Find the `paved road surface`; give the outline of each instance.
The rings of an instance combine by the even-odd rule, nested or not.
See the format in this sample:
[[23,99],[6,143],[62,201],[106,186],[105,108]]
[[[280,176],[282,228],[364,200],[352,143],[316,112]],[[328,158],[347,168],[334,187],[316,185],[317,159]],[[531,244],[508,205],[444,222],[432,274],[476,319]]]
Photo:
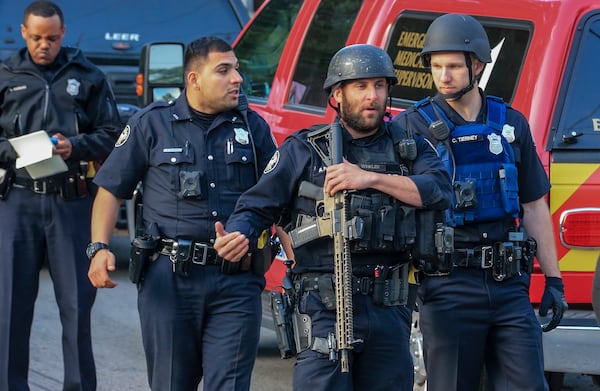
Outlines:
[[[128,281],[125,267],[126,263],[121,260],[119,270],[114,274],[120,285],[116,288],[99,290],[93,312],[92,327],[94,348],[98,377],[98,391],[137,391],[148,390],[137,309],[135,286]],[[58,312],[49,276],[46,270],[43,270],[40,279],[40,289],[36,307],[31,340],[31,354],[30,381],[31,391],[59,391],[62,386],[63,372]],[[294,359],[284,360],[280,359],[269,313],[265,313],[258,358],[253,376],[252,391],[291,391],[291,376]],[[600,388],[594,387],[589,376],[571,374],[566,376],[564,390],[577,391],[599,391]],[[118,247],[119,257],[125,257],[128,240],[124,238],[116,238],[110,245]]]
[[[115,275],[120,284],[116,288],[99,290],[93,312],[92,327],[98,382],[98,391],[137,391],[148,390],[144,357],[141,340],[135,288],[127,279],[126,271],[121,267]],[[41,275],[39,296],[37,301],[31,340],[30,391],[58,391],[62,389],[63,370],[60,337],[61,332],[56,304],[49,276],[45,269]],[[282,360],[279,355],[271,320],[267,318],[261,333],[261,340],[258,358],[253,376],[252,391],[284,391],[291,390],[291,376],[294,359]]]

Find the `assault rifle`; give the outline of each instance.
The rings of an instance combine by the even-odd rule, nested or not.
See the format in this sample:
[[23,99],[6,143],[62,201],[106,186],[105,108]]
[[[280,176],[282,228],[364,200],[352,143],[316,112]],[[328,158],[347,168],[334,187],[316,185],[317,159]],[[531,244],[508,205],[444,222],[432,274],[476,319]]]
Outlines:
[[[333,196],[326,194],[322,188],[305,181],[300,184],[298,195],[317,200],[316,208],[317,212],[317,218],[305,226],[301,225],[290,233],[293,246],[295,247],[319,237],[331,236],[334,241],[334,267],[336,310],[336,334],[331,333],[328,337],[329,356],[332,361],[339,359],[342,372],[349,372],[348,353],[359,340],[354,340],[353,327],[352,281],[352,269],[350,249],[350,240],[359,236],[362,226],[362,220],[356,218],[349,220],[350,210],[347,200],[348,194],[346,190],[338,192]],[[343,162],[342,145],[342,130],[337,118],[331,125],[327,133],[329,149],[329,163],[338,164]]]

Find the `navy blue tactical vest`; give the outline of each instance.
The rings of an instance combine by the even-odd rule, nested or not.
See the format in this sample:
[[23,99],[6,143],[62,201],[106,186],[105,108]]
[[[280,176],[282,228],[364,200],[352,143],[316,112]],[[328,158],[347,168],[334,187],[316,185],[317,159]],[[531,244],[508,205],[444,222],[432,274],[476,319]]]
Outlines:
[[463,125],[456,125],[449,120],[442,109],[428,97],[416,103],[415,107],[429,125],[440,120],[445,122],[449,128],[450,134],[446,140],[438,140],[437,149],[452,178],[453,190],[452,208],[447,213],[448,224],[455,227],[471,223],[487,222],[510,217],[517,218],[519,210],[517,169],[512,147],[502,133],[505,122],[506,106],[500,98],[488,96],[486,123],[471,123]]

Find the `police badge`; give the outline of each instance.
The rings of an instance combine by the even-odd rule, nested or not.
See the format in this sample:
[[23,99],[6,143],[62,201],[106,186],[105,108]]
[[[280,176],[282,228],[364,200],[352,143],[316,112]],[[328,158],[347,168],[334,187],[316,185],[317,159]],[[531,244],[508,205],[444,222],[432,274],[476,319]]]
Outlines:
[[66,91],[69,95],[74,96],[78,95],[79,93],[79,89],[81,84],[78,80],[74,79],[68,79],[67,82],[67,86]]
[[487,137],[489,141],[489,151],[493,154],[498,155],[503,152],[503,147],[501,141],[501,136],[496,134],[491,134],[487,136]]
[[235,138],[235,140],[239,143],[243,145],[247,145],[249,142],[249,136],[248,131],[242,128],[234,128]]

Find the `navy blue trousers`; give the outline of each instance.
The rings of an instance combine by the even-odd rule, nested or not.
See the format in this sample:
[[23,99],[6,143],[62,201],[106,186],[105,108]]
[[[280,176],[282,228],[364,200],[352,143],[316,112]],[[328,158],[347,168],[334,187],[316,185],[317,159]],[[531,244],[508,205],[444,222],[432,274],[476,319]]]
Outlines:
[[13,188],[6,199],[0,202],[0,389],[14,391],[28,391],[29,342],[34,311],[39,285],[39,272],[46,261],[52,279],[62,327],[62,340],[64,367],[64,390],[96,390],[96,376],[92,348],[90,325],[91,311],[96,293],[87,276],[89,262],[85,254],[85,248],[90,239],[91,197],[66,201],[57,194],[39,195],[27,189]]
[[423,335],[428,391],[475,391],[479,390],[480,376],[484,362],[493,391],[531,390],[542,391],[548,390],[544,376],[541,326],[535,315],[529,296],[530,277],[526,273],[501,282],[493,280],[490,269],[484,270],[456,267],[448,277],[426,277],[419,289],[420,308],[420,325]]
[[146,357],[149,383],[153,391],[196,391],[202,378],[205,390],[244,391],[250,388],[251,375],[258,349],[262,315],[261,294],[265,285],[264,277],[248,273],[233,275],[222,274],[217,266],[191,265],[190,277],[182,277],[172,272],[172,264],[168,256],[161,255],[147,270],[144,280],[138,286],[138,307],[140,316],[143,344]]
[[[349,372],[342,374],[339,361],[330,361],[328,355],[308,349],[298,354],[293,376],[293,389],[297,391],[388,391],[392,390],[409,391],[413,389],[414,374],[412,357],[409,348],[409,342],[411,327],[411,311],[405,306],[386,307],[373,304],[371,296],[357,294],[353,295],[354,320],[354,337],[364,342],[355,344],[349,355]],[[327,310],[322,302],[318,291],[310,291],[303,294],[299,307],[300,312],[310,315],[312,323],[312,336],[326,338],[329,333],[335,333],[335,311]]]

